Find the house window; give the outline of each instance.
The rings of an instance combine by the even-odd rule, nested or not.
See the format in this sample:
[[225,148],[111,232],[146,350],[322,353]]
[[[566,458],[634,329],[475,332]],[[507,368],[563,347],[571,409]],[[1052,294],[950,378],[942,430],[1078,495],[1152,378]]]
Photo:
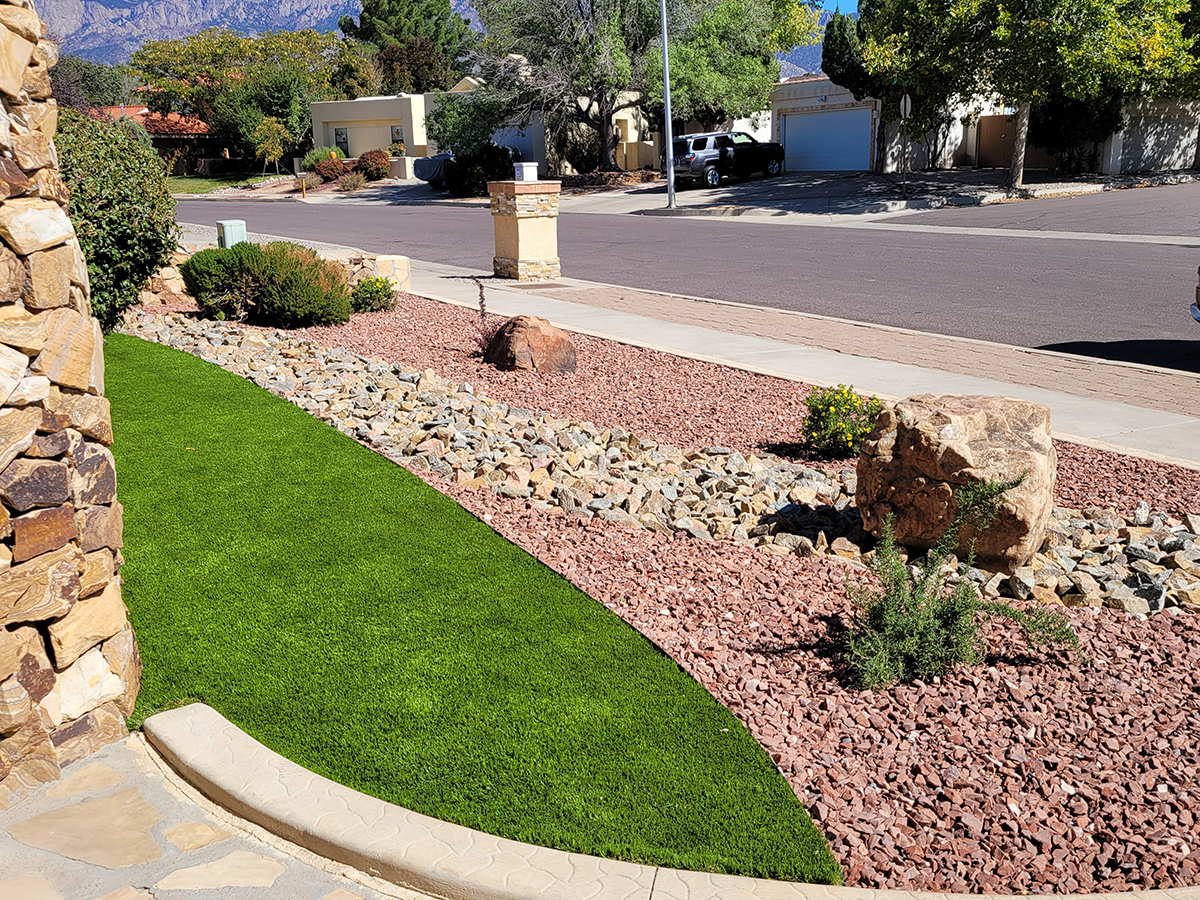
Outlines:
[[334,128],[334,143],[347,157],[349,156],[348,137],[347,129],[343,128]]
[[404,143],[403,126],[401,125],[391,125],[391,140],[393,144],[398,143]]

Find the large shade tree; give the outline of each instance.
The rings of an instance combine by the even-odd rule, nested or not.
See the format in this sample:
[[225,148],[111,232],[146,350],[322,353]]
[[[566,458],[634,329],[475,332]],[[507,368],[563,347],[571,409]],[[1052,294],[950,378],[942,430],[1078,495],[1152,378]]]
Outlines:
[[362,9],[357,21],[352,16],[343,16],[339,21],[339,27],[347,37],[370,43],[381,49],[391,44],[400,44],[411,38],[420,37],[431,41],[451,66],[455,66],[474,43],[474,36],[466,19],[452,11],[450,0],[363,0]]

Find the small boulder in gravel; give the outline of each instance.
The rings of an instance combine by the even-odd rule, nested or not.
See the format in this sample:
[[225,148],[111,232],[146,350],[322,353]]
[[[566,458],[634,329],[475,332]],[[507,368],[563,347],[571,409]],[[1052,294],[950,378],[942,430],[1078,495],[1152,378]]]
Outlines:
[[1025,482],[1005,495],[1005,504],[992,526],[981,533],[965,527],[957,551],[963,556],[974,540],[978,564],[993,571],[1011,572],[1026,563],[1043,544],[1052,509],[1057,456],[1050,437],[1049,408],[1020,399],[963,395],[919,395],[883,408],[859,458],[856,498],[865,529],[879,537],[886,517],[892,517],[896,542],[912,549],[928,549],[945,533],[957,511],[954,490],[970,482],[1013,479],[1025,473]]
[[576,355],[574,345],[567,334],[543,318],[531,316],[518,316],[511,319],[502,326],[491,341],[485,353],[484,361],[502,370],[571,373],[576,370]]

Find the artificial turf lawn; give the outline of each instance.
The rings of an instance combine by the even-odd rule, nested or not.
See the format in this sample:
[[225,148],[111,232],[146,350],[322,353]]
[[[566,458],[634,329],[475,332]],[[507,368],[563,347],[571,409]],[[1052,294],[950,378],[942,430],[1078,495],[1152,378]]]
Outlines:
[[338,782],[416,811],[510,838],[572,851],[673,867],[825,883],[840,880],[828,846],[764,751],[730,712],[634,629],[454,503],[407,472],[276,396],[189,355],[131,337],[111,335],[106,356],[120,494],[125,507],[125,592],[145,665],[138,715],[198,698],[275,751]]

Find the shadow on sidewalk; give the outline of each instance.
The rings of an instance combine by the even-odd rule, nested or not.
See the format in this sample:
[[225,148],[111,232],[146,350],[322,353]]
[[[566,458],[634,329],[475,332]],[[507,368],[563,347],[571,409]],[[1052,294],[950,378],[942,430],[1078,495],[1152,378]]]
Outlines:
[[[1200,374],[1200,338],[1193,340],[1138,340],[1105,342],[1077,341],[1043,345],[1039,349],[1114,361],[1134,363]],[[1196,330],[1200,334],[1200,325]]]

